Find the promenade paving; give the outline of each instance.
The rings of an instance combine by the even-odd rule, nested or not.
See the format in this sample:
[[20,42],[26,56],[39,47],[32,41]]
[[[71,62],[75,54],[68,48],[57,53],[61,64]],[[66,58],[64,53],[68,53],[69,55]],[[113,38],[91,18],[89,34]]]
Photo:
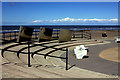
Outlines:
[[[44,56],[35,54],[33,59],[32,57],[31,60],[31,67],[28,67],[27,64],[27,54],[21,54],[20,52],[20,58],[17,57],[16,52],[12,52],[6,51],[4,53],[4,58],[2,58],[2,77],[5,78],[118,78],[118,76],[113,75],[109,75],[97,72],[92,71],[85,69],[79,68],[76,66],[73,67],[66,71],[65,68],[65,63],[59,58],[57,58],[47,57],[45,60]],[[41,46],[35,46],[30,48],[32,52],[35,52],[37,50],[42,49],[44,50],[41,51],[37,53],[39,53],[44,54],[49,52],[55,49],[52,48],[61,48],[65,49],[66,47],[71,48],[69,47],[78,45],[82,44],[85,44],[90,46],[93,45],[101,45],[110,43],[109,41],[101,42],[102,41],[88,40],[85,41],[81,40],[77,41],[73,41],[61,43],[58,43],[55,39],[55,41],[42,42],[40,43],[36,42],[33,44],[44,44]],[[18,45],[18,46],[16,46],[9,48],[9,50],[13,50],[18,51],[27,46],[28,45]],[[65,51],[57,50],[53,52],[49,55],[60,56],[63,54],[65,54]],[[1,47],[4,48],[10,45],[12,45],[12,43],[10,44],[4,45]],[[27,48],[22,51],[23,52],[27,52]],[[54,46],[50,48],[47,48],[49,46]],[[43,49],[45,46],[47,46],[46,48],[46,49]],[[69,64],[69,67],[73,66]],[[15,43],[13,43],[13,44],[17,44]],[[31,44],[30,46],[32,46]],[[69,59],[71,59],[70,57]]]
[[[87,43],[86,46],[88,46],[89,50],[88,54],[89,56],[90,57],[86,58],[80,60],[76,59],[73,51],[74,47],[71,47],[70,51],[69,49],[69,63],[71,64],[75,64],[75,66],[80,68],[88,70],[102,73],[112,75],[118,75],[120,76],[118,72],[119,63],[117,62],[115,62],[111,60],[109,60],[102,58],[99,56],[102,51],[113,48],[118,47],[118,44],[113,41],[110,41],[111,43],[101,45],[97,45],[89,46]],[[112,54],[114,57],[114,54],[117,55],[114,53],[112,52],[119,52],[117,51],[111,51],[111,50],[108,52],[106,52],[111,54],[109,55],[105,55],[109,57],[111,56],[112,58]],[[64,57],[64,54],[63,55]]]

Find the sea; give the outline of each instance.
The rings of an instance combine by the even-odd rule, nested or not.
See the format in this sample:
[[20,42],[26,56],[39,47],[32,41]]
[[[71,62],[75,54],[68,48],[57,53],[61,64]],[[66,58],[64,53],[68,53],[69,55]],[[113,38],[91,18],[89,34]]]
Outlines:
[[48,28],[50,28],[54,30],[66,29],[75,30],[75,31],[80,30],[120,30],[120,25],[5,25],[0,27],[2,27],[2,28],[0,32],[14,31],[19,31],[20,26],[22,26],[34,28],[34,30],[40,30],[41,27]]

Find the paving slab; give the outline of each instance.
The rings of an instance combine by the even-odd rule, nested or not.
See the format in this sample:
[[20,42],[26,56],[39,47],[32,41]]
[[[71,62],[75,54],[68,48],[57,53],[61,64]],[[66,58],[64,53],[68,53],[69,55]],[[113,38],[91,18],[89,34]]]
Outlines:
[[116,62],[111,61],[107,60],[104,59],[99,57],[99,54],[104,50],[111,48],[117,47],[119,45],[113,41],[110,42],[112,43],[107,44],[97,45],[89,46],[88,44],[89,48],[89,52],[88,53],[89,57],[88,58],[80,59],[76,59],[73,51],[74,48],[71,48],[69,51],[69,63],[71,64],[75,64],[77,68],[78,67],[84,69],[93,71],[102,73],[112,75],[118,75],[118,63]]

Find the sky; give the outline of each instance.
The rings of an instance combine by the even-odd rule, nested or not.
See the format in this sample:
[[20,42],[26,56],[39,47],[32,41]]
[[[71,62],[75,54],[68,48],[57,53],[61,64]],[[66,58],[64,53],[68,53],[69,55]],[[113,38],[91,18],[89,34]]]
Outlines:
[[118,23],[118,2],[2,2],[2,24],[5,25],[117,25]]

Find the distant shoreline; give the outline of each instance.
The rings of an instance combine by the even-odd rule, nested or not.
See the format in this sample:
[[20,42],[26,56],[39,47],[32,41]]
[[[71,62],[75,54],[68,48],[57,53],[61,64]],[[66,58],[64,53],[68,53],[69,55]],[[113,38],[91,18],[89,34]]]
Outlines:
[[19,30],[19,28],[20,26],[31,27],[35,29],[40,29],[40,27],[50,28],[55,29],[65,29],[78,30],[120,30],[120,29],[119,25],[3,25],[5,26],[1,26],[1,28],[3,31],[6,30]]

